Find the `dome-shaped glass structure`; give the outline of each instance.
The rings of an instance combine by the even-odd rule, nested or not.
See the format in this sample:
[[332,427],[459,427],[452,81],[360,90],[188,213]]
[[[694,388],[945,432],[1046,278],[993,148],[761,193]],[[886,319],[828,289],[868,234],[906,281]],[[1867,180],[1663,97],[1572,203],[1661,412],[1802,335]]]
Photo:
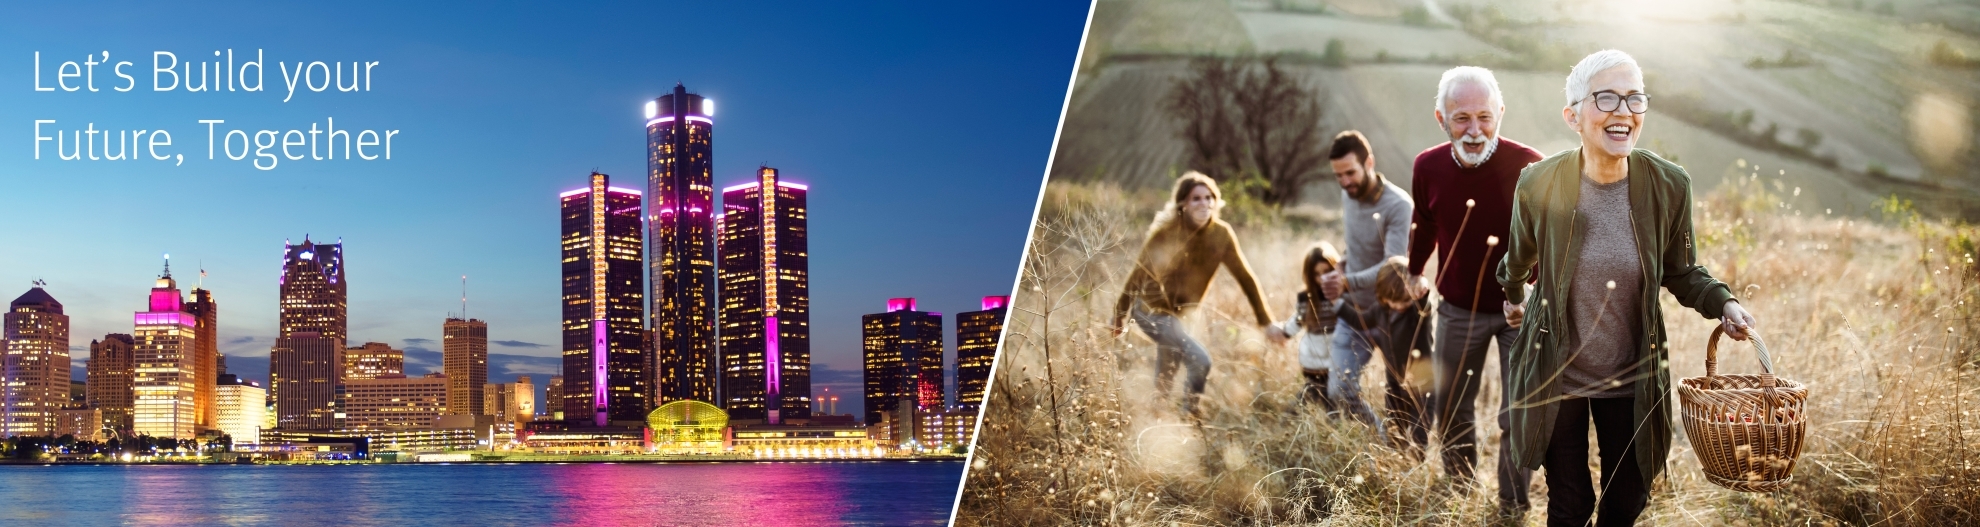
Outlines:
[[671,449],[693,449],[698,450],[711,447],[719,449],[723,440],[723,431],[728,425],[728,417],[725,411],[709,403],[692,400],[682,400],[668,403],[657,408],[648,415],[647,422],[656,446]]

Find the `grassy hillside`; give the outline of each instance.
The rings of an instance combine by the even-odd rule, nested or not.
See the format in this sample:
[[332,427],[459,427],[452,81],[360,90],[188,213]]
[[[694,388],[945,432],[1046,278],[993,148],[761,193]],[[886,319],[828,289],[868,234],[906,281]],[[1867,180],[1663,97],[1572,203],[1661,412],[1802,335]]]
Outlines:
[[[1437,460],[1422,462],[1383,446],[1362,426],[1295,409],[1301,381],[1292,348],[1272,346],[1251,327],[1241,292],[1223,275],[1188,324],[1214,356],[1202,426],[1187,425],[1152,389],[1153,345],[1136,331],[1113,339],[1106,320],[1159,194],[1139,187],[1055,181],[1047,189],[957,519],[964,525],[1189,523],[1193,524],[1474,525],[1487,521],[1494,507],[1488,481],[1469,488],[1451,482]],[[1887,202],[1875,221],[1848,218],[1817,207],[1771,171],[1733,164],[1725,184],[1700,186],[1697,219],[1700,258],[1716,276],[1732,284],[1757,317],[1782,374],[1811,385],[1808,441],[1790,489],[1770,495],[1737,494],[1708,484],[1682,436],[1644,517],[1652,524],[1759,525],[1971,524],[1980,520],[1980,424],[1974,310],[1980,279],[1974,248],[1980,229],[1925,219],[1901,202]],[[1315,240],[1341,241],[1337,217],[1311,207],[1292,213],[1228,211],[1275,311],[1290,310],[1301,248]],[[1700,376],[1704,343],[1713,325],[1662,294],[1673,347],[1673,375]],[[1727,341],[1721,363],[1728,372],[1755,371],[1750,346]],[[1545,510],[1544,477],[1531,488],[1536,510]],[[1363,387],[1372,395],[1382,374],[1377,360]],[[1488,440],[1481,464],[1488,467],[1498,454]],[[1496,367],[1488,365],[1483,377],[1497,379]]]

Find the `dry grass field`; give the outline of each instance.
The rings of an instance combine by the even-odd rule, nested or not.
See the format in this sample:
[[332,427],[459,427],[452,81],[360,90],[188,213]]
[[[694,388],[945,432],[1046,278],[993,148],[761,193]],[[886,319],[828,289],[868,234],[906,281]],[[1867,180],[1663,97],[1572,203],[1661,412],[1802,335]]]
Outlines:
[[[1441,466],[1383,446],[1361,425],[1300,410],[1295,403],[1301,382],[1292,347],[1272,346],[1251,327],[1239,289],[1224,274],[1188,324],[1214,357],[1201,426],[1186,423],[1153,391],[1153,345],[1136,331],[1112,338],[1106,321],[1144,229],[1161,196],[1145,187],[1054,181],[1046,191],[958,512],[959,525],[1153,524],[1488,525],[1494,508],[1489,480],[1468,487],[1452,483]],[[1821,209],[1773,170],[1732,163],[1699,178],[1697,217],[1700,257],[1716,276],[1732,284],[1758,318],[1781,374],[1810,385],[1808,442],[1789,489],[1773,494],[1735,494],[1707,483],[1684,437],[1679,437],[1643,521],[1653,525],[1951,525],[1980,523],[1980,350],[1973,338],[1980,271],[1974,260],[1980,228],[1921,217],[1899,202],[1865,218]],[[1274,311],[1290,310],[1301,248],[1316,240],[1340,241],[1338,218],[1310,205],[1285,211],[1228,210]],[[1683,309],[1665,293],[1674,377],[1702,375],[1703,349],[1713,323]],[[1727,372],[1756,371],[1750,346],[1727,341],[1721,363]],[[1544,511],[1544,478],[1534,478],[1535,511]],[[1364,377],[1371,396],[1381,378],[1379,365]],[[1482,466],[1498,456],[1487,440]],[[1527,525],[1540,525],[1539,513],[1526,516]]]

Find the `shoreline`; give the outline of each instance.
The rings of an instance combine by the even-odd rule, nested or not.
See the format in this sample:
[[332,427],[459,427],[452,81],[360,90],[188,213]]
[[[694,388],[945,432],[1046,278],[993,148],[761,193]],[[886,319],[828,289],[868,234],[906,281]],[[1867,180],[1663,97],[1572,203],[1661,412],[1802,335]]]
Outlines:
[[371,460],[363,461],[280,461],[252,462],[184,461],[119,462],[111,461],[34,461],[0,460],[0,467],[21,466],[204,466],[208,465],[227,466],[319,466],[342,465],[370,466],[411,465],[496,465],[587,464],[726,464],[749,463],[836,463],[869,462],[897,463],[906,462],[966,462],[967,456],[927,456],[923,457],[899,457],[824,459],[694,458],[646,459],[481,459],[435,462],[402,461],[388,462]]

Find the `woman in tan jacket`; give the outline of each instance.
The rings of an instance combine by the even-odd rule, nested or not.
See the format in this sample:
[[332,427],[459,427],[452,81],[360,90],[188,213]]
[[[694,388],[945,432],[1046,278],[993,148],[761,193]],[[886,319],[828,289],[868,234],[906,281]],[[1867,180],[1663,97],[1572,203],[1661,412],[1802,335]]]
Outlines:
[[1111,319],[1115,336],[1125,331],[1124,318],[1131,315],[1137,326],[1157,344],[1158,362],[1156,381],[1158,392],[1166,395],[1178,362],[1186,367],[1189,392],[1180,404],[1186,415],[1198,416],[1196,402],[1203,390],[1212,363],[1207,351],[1185,332],[1180,318],[1198,305],[1219,267],[1228,269],[1246,294],[1259,327],[1266,327],[1273,323],[1258,286],[1229,225],[1216,217],[1223,203],[1216,181],[1194,171],[1182,175],[1175,184],[1172,202],[1156,215]]

